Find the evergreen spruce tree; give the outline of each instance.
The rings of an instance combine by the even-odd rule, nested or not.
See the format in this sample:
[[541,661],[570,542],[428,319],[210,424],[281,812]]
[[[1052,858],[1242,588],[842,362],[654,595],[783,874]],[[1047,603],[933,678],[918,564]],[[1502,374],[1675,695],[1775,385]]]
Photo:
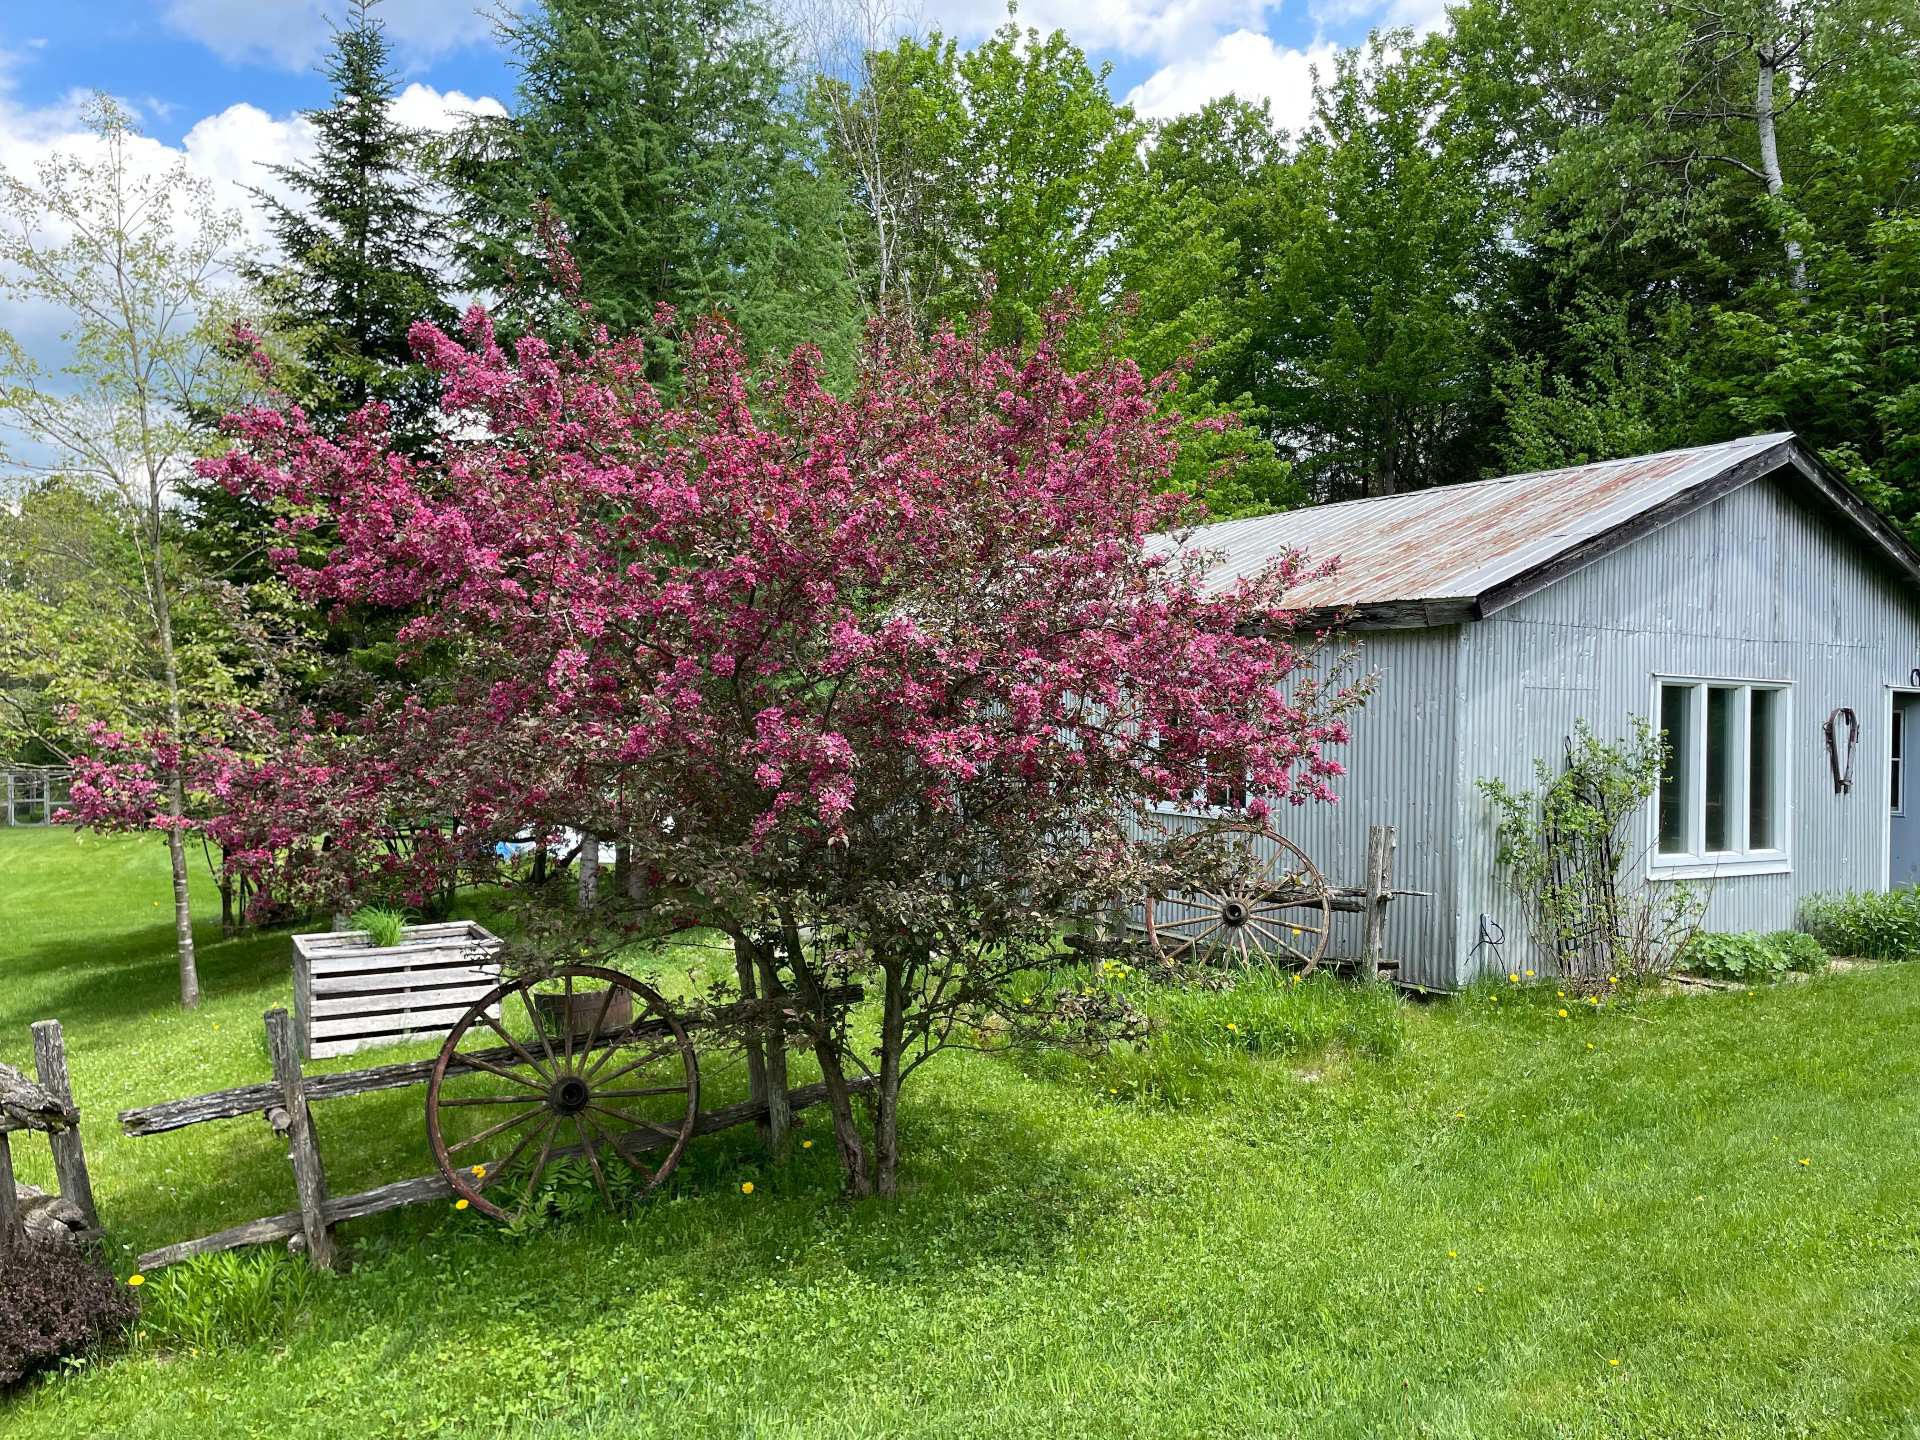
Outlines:
[[792,93],[788,38],[759,0],[546,0],[541,6],[503,14],[498,33],[519,74],[517,111],[511,118],[477,118],[448,145],[446,168],[461,219],[458,257],[470,285],[499,296],[509,323],[564,329],[568,311],[555,303],[539,231],[541,209],[549,207],[564,234],[596,320],[620,334],[647,329],[661,304],[692,315],[722,311],[739,325],[750,354],[782,351],[803,340],[821,344],[831,358],[850,356],[858,307],[840,251],[837,212],[844,200],[825,177]]
[[248,277],[259,287],[275,326],[301,346],[307,378],[299,398],[315,416],[341,417],[374,399],[388,404],[395,433],[410,449],[431,444],[437,403],[436,389],[410,355],[406,330],[418,318],[447,323],[453,319],[435,263],[439,218],[425,204],[425,181],[417,167],[421,138],[392,118],[395,81],[389,41],[373,10],[379,0],[354,0],[348,23],[339,30],[323,71],[333,87],[329,105],[305,113],[317,136],[316,156],[308,163],[272,167],[292,199],[257,192],[279,253],[272,262],[252,266]]

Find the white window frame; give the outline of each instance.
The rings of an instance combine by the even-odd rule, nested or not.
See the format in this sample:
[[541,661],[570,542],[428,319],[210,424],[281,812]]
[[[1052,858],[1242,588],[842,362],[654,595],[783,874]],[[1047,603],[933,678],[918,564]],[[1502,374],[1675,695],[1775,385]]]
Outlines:
[[[1772,678],[1658,674],[1653,677],[1651,715],[1656,729],[1660,723],[1663,690],[1669,686],[1689,688],[1689,774],[1691,778],[1686,815],[1689,843],[1685,853],[1660,851],[1660,798],[1657,791],[1649,805],[1647,856],[1649,876],[1659,879],[1689,879],[1739,875],[1792,873],[1791,840],[1793,829],[1793,687],[1790,681]],[[1740,848],[1709,852],[1705,846],[1707,765],[1707,692],[1711,687],[1739,690],[1740,757],[1744,763],[1735,765],[1730,800],[1743,842],[1750,822],[1751,691],[1773,691],[1779,696],[1775,746],[1778,846],[1764,849]]]
[[1891,775],[1889,815],[1902,816],[1906,815],[1907,769],[1905,722],[1906,708],[1901,702],[1901,697],[1896,694],[1891,708],[1889,725],[1890,743],[1889,750]]

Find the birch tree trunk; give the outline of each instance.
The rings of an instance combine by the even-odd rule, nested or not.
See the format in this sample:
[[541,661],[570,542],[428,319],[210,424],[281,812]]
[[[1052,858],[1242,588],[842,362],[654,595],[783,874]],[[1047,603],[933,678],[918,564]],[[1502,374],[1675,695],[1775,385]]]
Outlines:
[[[1779,65],[1778,53],[1769,47],[1760,47],[1756,52],[1759,70],[1756,84],[1755,115],[1762,172],[1769,197],[1779,198],[1784,190],[1784,179],[1779,160],[1774,97]],[[1807,285],[1806,268],[1802,246],[1788,228],[1783,228],[1783,243],[1793,289],[1804,290]]]

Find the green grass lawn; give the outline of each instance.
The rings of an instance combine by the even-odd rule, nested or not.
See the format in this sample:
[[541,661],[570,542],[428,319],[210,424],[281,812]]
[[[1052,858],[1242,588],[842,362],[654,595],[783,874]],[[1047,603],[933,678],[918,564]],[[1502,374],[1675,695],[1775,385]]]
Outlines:
[[[1169,1026],[1148,1051],[1099,1062],[946,1057],[909,1090],[907,1192],[897,1204],[842,1202],[824,1143],[780,1171],[756,1160],[750,1130],[697,1141],[672,1190],[624,1222],[604,1218],[515,1238],[438,1205],[344,1228],[355,1267],[335,1278],[266,1252],[163,1273],[146,1286],[147,1330],[127,1355],[39,1384],[0,1412],[1,1435],[1068,1436],[1920,1436],[1920,964],[1840,974],[1754,993],[1632,1000],[1559,1018],[1552,988],[1401,1006],[1318,983],[1217,997],[1148,997]],[[284,932],[225,942],[202,930],[202,1010],[177,1010],[163,849],[158,844],[47,832],[0,832],[0,1059],[23,1062],[32,1019],[64,1020],[99,1202],[123,1271],[141,1249],[293,1206],[283,1148],[257,1118],[127,1141],[111,1117],[130,1105],[268,1078],[260,1012],[291,1000]],[[430,1169],[416,1090],[328,1103],[316,1112],[337,1192]],[[45,1179],[44,1146],[18,1144],[25,1179]]]

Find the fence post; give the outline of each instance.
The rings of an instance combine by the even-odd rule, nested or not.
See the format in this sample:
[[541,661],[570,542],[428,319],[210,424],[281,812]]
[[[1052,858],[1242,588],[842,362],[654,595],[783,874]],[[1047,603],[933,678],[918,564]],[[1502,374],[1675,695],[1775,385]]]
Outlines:
[[0,1256],[4,1256],[23,1236],[18,1214],[18,1201],[10,1145],[10,1135],[4,1127],[4,1122],[0,1122]]
[[317,1268],[330,1271],[336,1267],[336,1256],[326,1214],[328,1198],[324,1168],[304,1090],[304,1082],[290,1021],[285,1009],[277,1007],[265,1013],[268,1047],[288,1120],[289,1158],[292,1166],[309,1261]]
[[[73,1125],[48,1136],[61,1194],[79,1208],[89,1228],[99,1229],[99,1221],[91,1186],[78,1121]],[[65,1052],[62,1028],[58,1020],[45,1020],[31,1025],[37,1077],[42,1087],[60,1103],[76,1113]]]
[[1396,828],[1390,825],[1370,826],[1366,877],[1367,901],[1362,962],[1364,977],[1369,980],[1378,979],[1380,962],[1384,957],[1384,933],[1387,907],[1391,896],[1392,858],[1396,843]]

